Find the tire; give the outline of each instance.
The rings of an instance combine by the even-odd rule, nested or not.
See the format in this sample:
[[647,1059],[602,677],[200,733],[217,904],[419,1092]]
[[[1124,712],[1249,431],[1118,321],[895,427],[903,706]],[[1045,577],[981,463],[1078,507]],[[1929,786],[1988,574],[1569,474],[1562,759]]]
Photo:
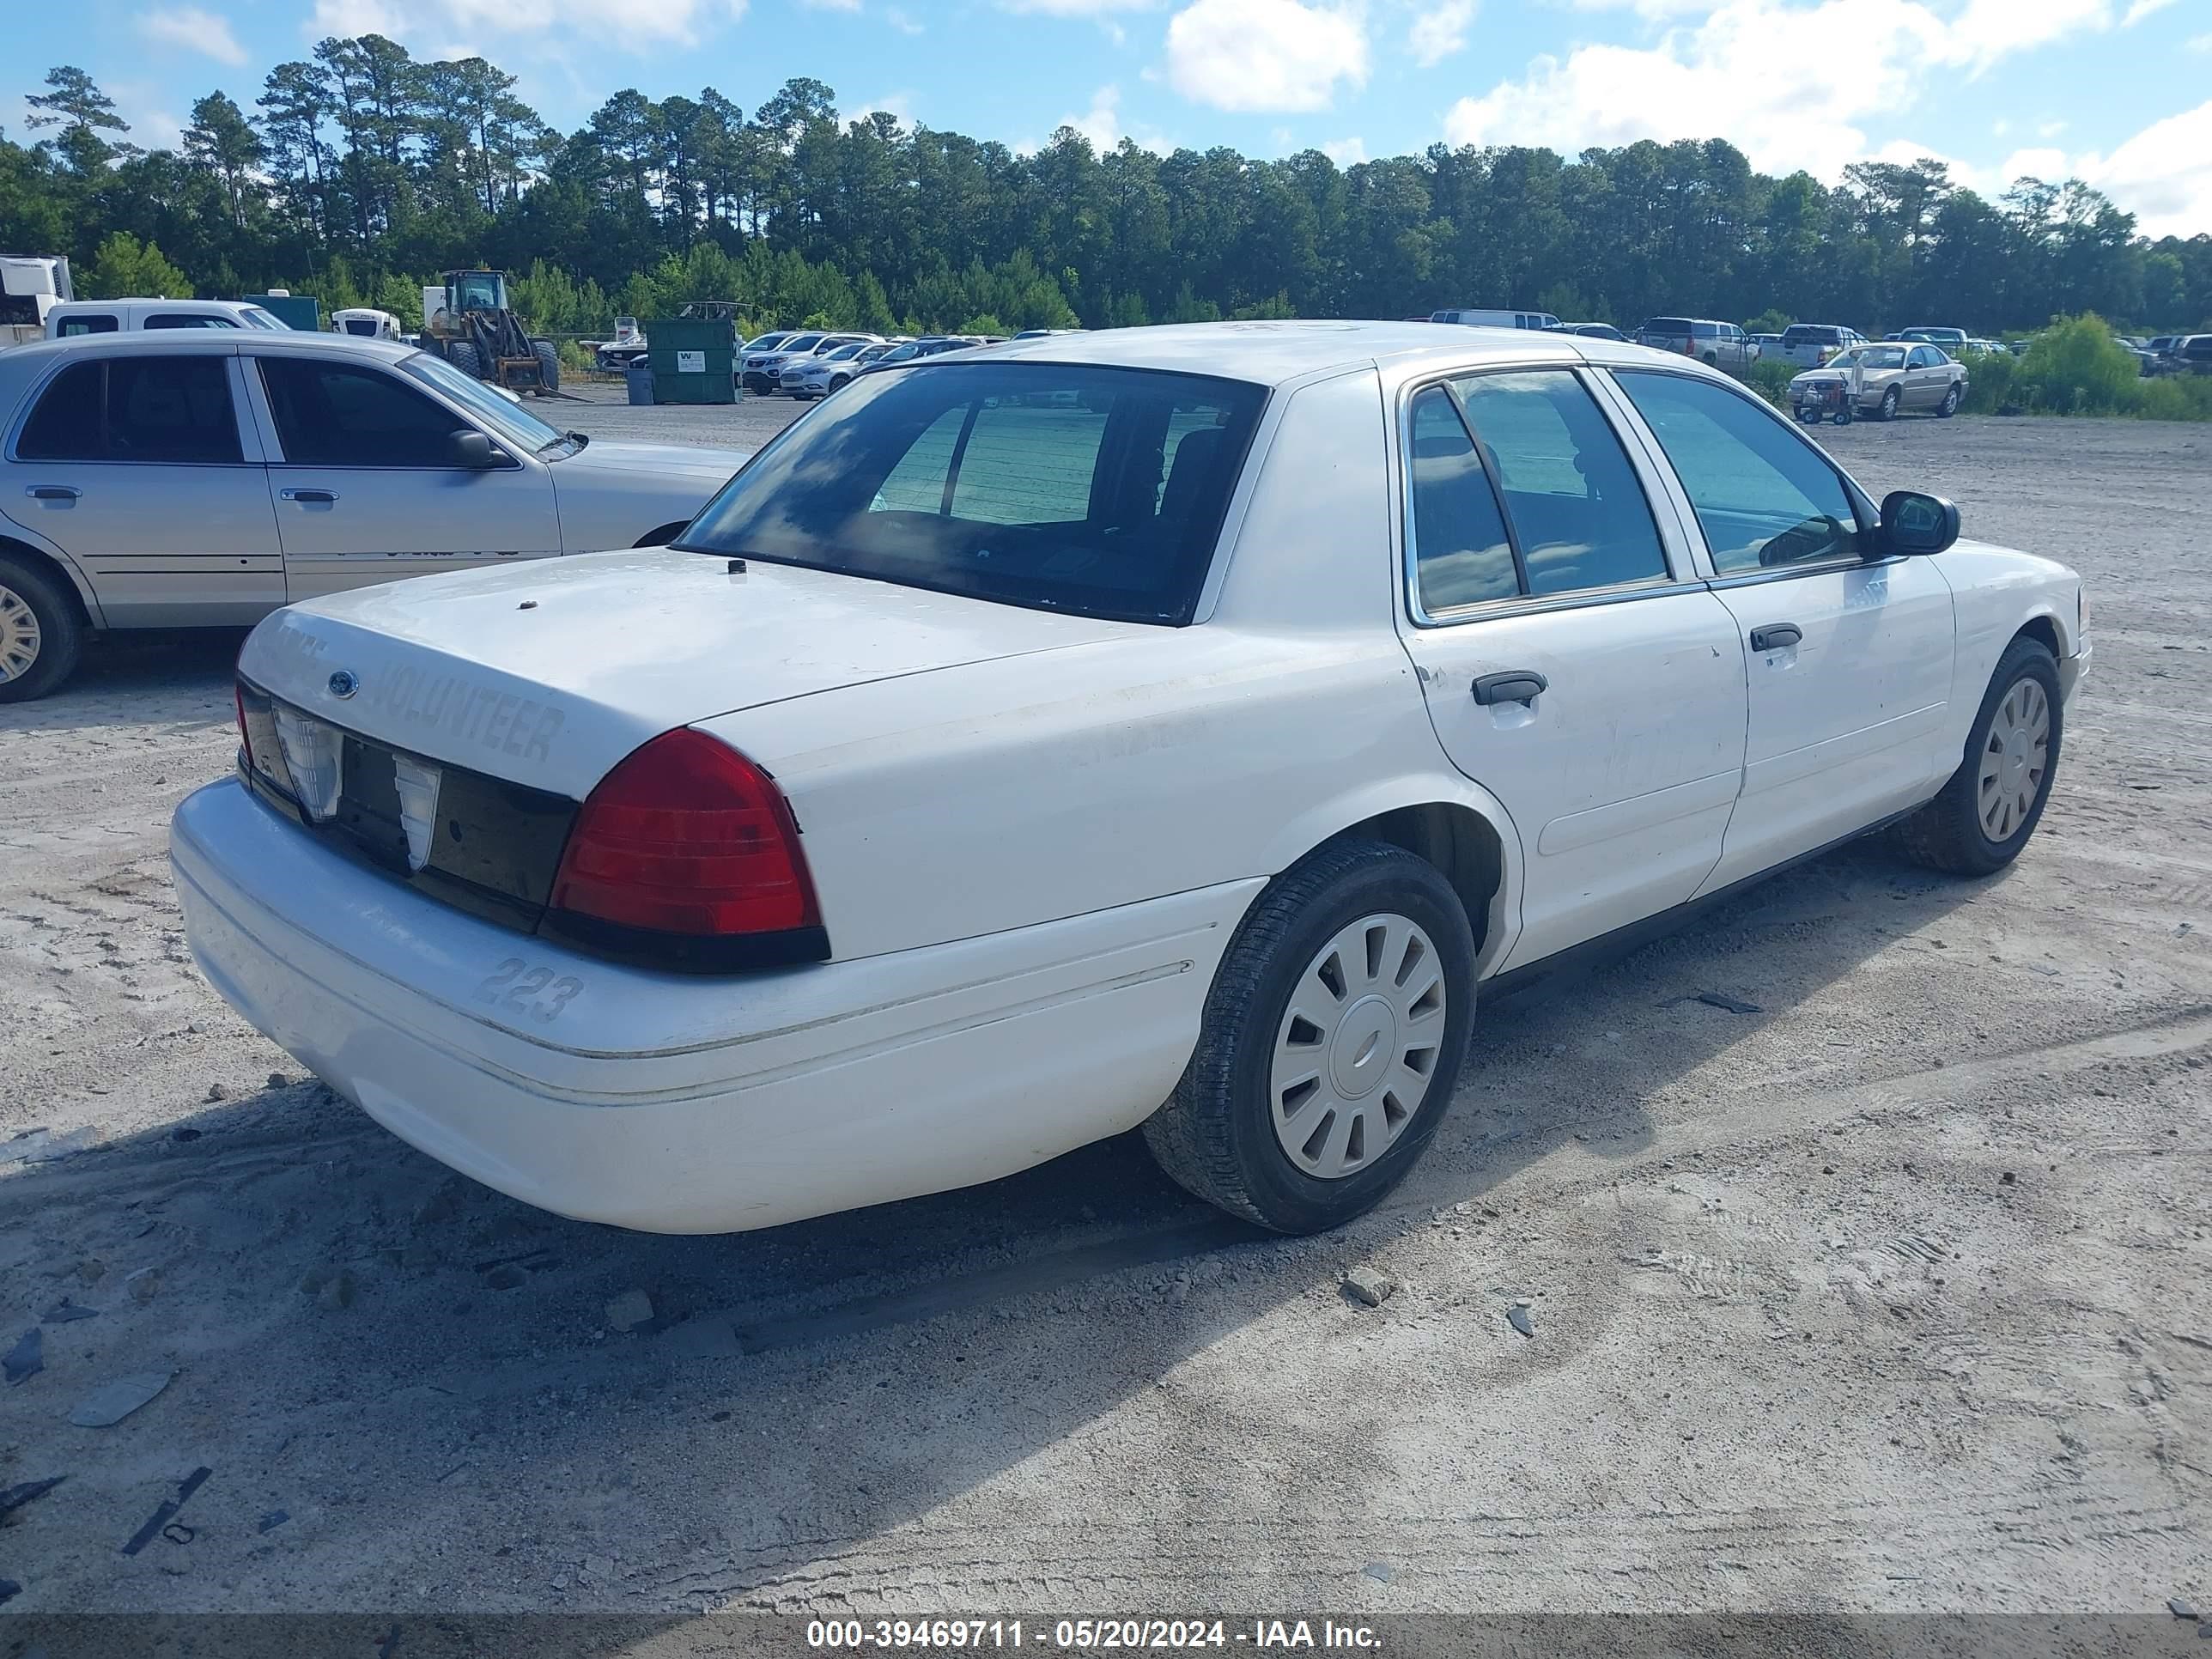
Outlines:
[[1833,417],[1833,423],[1838,426],[1845,426],[1852,423],[1855,418],[1855,409],[1853,401],[1848,397],[1838,407]]
[[[1442,1122],[1464,1060],[1474,1004],[1474,943],[1465,912],[1453,888],[1428,861],[1382,842],[1349,839],[1329,843],[1279,877],[1259,896],[1231,943],[1206,999],[1199,1043],[1171,1097],[1143,1127],[1146,1145],[1166,1174],[1197,1197],[1278,1233],[1305,1234],[1340,1226],[1371,1209],[1408,1171]],[[1297,1067],[1296,1048],[1312,1046],[1318,1080],[1304,1090],[1277,1090],[1277,1051],[1304,1030],[1315,1035],[1293,1043],[1285,1068]],[[1299,1158],[1278,1133],[1278,1102],[1289,1096],[1293,1123],[1302,1113],[1315,1121]],[[1366,968],[1379,927],[1385,970],[1378,976]],[[1297,1007],[1321,1014],[1334,1029],[1293,1013]],[[1360,1088],[1357,1074],[1370,1064],[1382,1066]],[[1431,988],[1421,977],[1431,958],[1437,970]],[[1417,927],[1430,948],[1409,951]],[[1338,1168],[1319,1175],[1304,1159]],[[1420,1011],[1433,993],[1443,1010]],[[1370,1137],[1383,1139],[1379,1154],[1366,1148]],[[1325,964],[1338,963],[1334,983]]]
[[[2056,659],[2044,643],[2021,637],[2014,641],[2001,658],[1976,718],[1960,767],[1936,797],[1895,828],[1895,838],[1906,854],[1923,866],[1960,876],[1988,876],[2012,862],[2032,836],[2047,802],[2062,755],[2063,708]],[[1991,801],[1991,817],[1984,814],[1984,771],[1993,771],[1997,789],[2010,791],[2010,811],[2001,811],[2007,797]],[[2033,769],[2035,698],[2039,696],[2045,724],[2040,770]],[[2019,807],[2019,785],[2032,785],[2025,810]],[[2024,745],[2006,738],[2006,731],[2028,734]]]
[[833,393],[850,383],[851,376],[832,376],[827,390]]
[[1900,399],[1899,391],[1893,386],[1883,393],[1875,418],[1886,422],[1894,419],[1898,414]]
[[0,553],[0,703],[31,701],[48,694],[60,685],[74,670],[82,653],[86,629],[72,594],[64,591],[46,571],[27,562]]
[[475,346],[469,342],[453,342],[447,347],[447,360],[453,366],[473,378],[483,380],[482,359]]
[[1939,418],[1951,418],[1956,415],[1962,401],[1962,395],[1960,386],[1954,382],[1948,388],[1936,411]]
[[539,367],[542,387],[548,392],[558,390],[560,377],[560,363],[557,349],[552,341],[535,338],[532,343],[532,349]]
[[1707,352],[1702,356],[1701,361],[1708,367],[1717,367],[1717,356],[1716,353]]

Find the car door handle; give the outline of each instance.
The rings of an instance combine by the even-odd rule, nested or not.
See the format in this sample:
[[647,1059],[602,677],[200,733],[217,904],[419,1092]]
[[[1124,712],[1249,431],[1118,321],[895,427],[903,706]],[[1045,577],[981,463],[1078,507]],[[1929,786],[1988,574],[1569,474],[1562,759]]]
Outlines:
[[81,497],[82,492],[78,487],[48,484],[27,486],[25,494],[31,498],[44,501],[74,501]]
[[283,488],[279,494],[283,500],[303,503],[328,504],[336,502],[337,496],[334,491],[314,488]]
[[1753,650],[1761,652],[1775,650],[1799,644],[1802,637],[1802,629],[1795,624],[1781,623],[1755,628],[1750,633],[1750,641]]
[[1509,702],[1531,705],[1535,698],[1548,689],[1548,680],[1540,672],[1516,670],[1477,676],[1473,682],[1473,696],[1477,703],[1488,706]]

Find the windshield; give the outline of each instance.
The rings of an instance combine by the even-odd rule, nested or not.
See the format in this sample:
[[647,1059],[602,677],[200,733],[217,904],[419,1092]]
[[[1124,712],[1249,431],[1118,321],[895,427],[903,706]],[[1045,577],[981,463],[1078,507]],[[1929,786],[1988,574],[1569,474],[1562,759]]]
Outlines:
[[1893,369],[1905,368],[1905,355],[1904,347],[1892,345],[1853,348],[1839,353],[1826,366],[1832,368],[1857,368],[1872,370]]
[[258,307],[249,306],[242,307],[241,314],[248,326],[264,330],[289,331],[289,326],[273,313]]
[[567,435],[516,404],[503,398],[488,386],[433,355],[418,352],[407,356],[401,363],[402,369],[462,404],[503,437],[527,452],[534,453]]
[[1794,325],[1785,330],[1782,337],[1784,344],[1821,343],[1837,343],[1839,331],[1832,326],[1808,325]]
[[890,348],[879,361],[885,363],[902,362],[921,355],[925,349],[921,344],[915,343],[904,343]]
[[796,355],[810,352],[818,346],[823,337],[818,334],[796,336],[788,338],[775,349]]
[[835,362],[850,360],[861,350],[863,343],[850,343],[823,355],[822,362]]
[[809,418],[785,429],[709,503],[678,544],[688,550],[789,563],[1005,603],[1125,621],[1178,624],[1188,621],[1266,392],[1262,386],[1206,377],[1115,368],[985,362],[861,376]]
[[747,351],[760,351],[773,349],[781,344],[789,336],[784,333],[771,333],[757,337],[741,349]]

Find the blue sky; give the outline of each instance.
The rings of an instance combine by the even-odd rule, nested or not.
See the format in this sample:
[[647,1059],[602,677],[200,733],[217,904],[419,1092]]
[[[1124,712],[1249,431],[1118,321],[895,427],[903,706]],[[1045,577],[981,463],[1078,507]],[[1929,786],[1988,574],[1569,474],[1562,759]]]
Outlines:
[[424,57],[482,52],[522,79],[522,91],[548,119],[567,129],[625,85],[656,97],[713,84],[749,110],[788,76],[808,74],[829,82],[847,114],[870,108],[1019,146],[1037,144],[1064,120],[1108,143],[1126,133],[1152,149],[1225,143],[1260,155],[1317,145],[1346,162],[1449,142],[1545,143],[1565,151],[1644,138],[1726,137],[1770,172],[1803,167],[1832,180],[1851,160],[1940,155],[1965,182],[1994,191],[2021,173],[2087,178],[2137,215],[2150,234],[2212,232],[2212,0],[84,0],[70,7],[25,6],[7,31],[19,87],[0,87],[9,136],[25,137],[19,100],[51,64],[76,63],[111,92],[146,144],[171,143],[194,98],[219,86],[250,108],[266,70],[327,33],[386,33]]

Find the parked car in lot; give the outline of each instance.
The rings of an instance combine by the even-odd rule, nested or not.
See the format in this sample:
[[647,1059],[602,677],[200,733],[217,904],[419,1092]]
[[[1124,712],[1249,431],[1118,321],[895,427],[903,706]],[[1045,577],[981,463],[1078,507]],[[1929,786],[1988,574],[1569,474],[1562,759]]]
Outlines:
[[1548,331],[1617,342],[1626,342],[1628,337],[1621,331],[1609,324],[1601,322],[1560,323]]
[[871,343],[852,342],[824,352],[787,362],[779,374],[779,390],[801,401],[821,398],[846,386],[864,368],[893,349],[890,343],[879,341]]
[[1747,337],[1755,359],[1772,354],[1778,354],[1783,341],[1783,336],[1777,333],[1752,333]]
[[0,356],[0,702],[38,697],[64,683],[89,630],[250,624],[281,605],[395,579],[670,539],[744,459],[735,452],[593,441],[554,428],[507,395],[424,353],[394,343],[301,331],[240,330],[131,334],[30,345]]
[[1838,841],[1893,822],[1917,857],[1963,875],[2002,868],[2032,836],[2060,761],[2064,704],[2089,663],[2077,577],[2052,561],[1961,540],[1954,507],[1908,490],[1876,503],[1793,425],[1717,371],[1601,341],[1385,324],[1237,323],[1063,336],[869,374],[769,442],[670,548],[565,560],[310,600],[261,623],[240,655],[239,771],[178,808],[171,850],[191,947],[212,985],[329,1085],[428,1154],[536,1206],[635,1229],[737,1231],[995,1178],[1136,1126],[1175,1179],[1237,1215],[1291,1233],[1338,1224],[1379,1201],[1438,1130],[1483,995],[1564,966]]
[[748,354],[741,359],[740,382],[744,389],[765,394],[787,389],[781,383],[785,371],[848,346],[884,343],[880,337],[868,333],[841,332],[795,335],[781,347],[764,353]]
[[1797,418],[1810,424],[1827,416],[1843,424],[1861,415],[1886,421],[1905,410],[1929,410],[1947,418],[1955,414],[1966,392],[1969,371],[1936,346],[1916,342],[1858,344],[1834,356],[1825,367],[1799,374],[1789,382],[1789,401]]
[[1431,323],[1527,330],[1556,330],[1561,319],[1549,313],[1504,309],[1452,308],[1433,311],[1427,319]]
[[1744,372],[1755,355],[1740,325],[1712,319],[1660,317],[1647,319],[1635,333],[1636,343],[1654,349],[1694,358],[1705,363],[1739,375]]
[[2212,334],[2196,334],[2179,337],[2171,353],[2173,372],[2197,374],[2212,374]]
[[931,336],[895,343],[880,356],[860,367],[860,374],[871,374],[921,359],[966,349],[986,343],[981,336]]
[[263,306],[242,301],[152,299],[137,298],[106,301],[72,301],[52,306],[46,319],[45,338],[52,340],[117,332],[186,329],[233,329],[289,331],[289,325]]
[[1947,326],[1917,325],[1885,336],[1885,341],[1933,343],[1950,353],[1955,353],[1968,345],[1970,337],[1963,329]]
[[1842,325],[1794,324],[1784,331],[1777,356],[1795,366],[1814,368],[1821,366],[1838,352],[1864,342],[1864,337],[1855,330]]

